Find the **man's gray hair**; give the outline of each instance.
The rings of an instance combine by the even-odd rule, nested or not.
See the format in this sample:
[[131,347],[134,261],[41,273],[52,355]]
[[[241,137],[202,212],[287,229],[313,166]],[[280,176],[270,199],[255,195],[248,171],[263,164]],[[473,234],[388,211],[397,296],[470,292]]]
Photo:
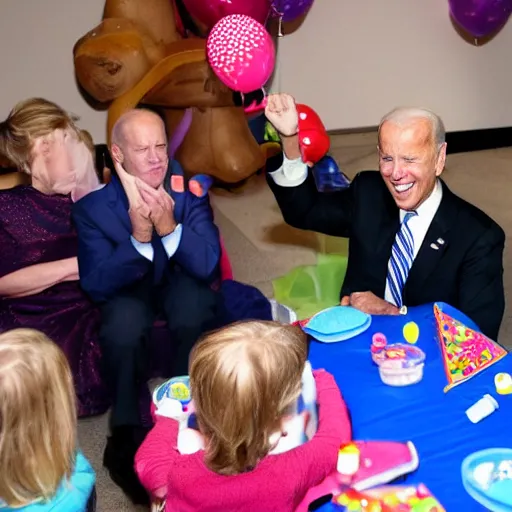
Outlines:
[[433,112],[427,109],[416,107],[399,107],[394,109],[383,117],[379,125],[379,133],[382,126],[385,122],[390,122],[399,125],[405,125],[415,120],[425,119],[430,122],[432,130],[432,137],[437,149],[439,150],[446,140],[445,126],[441,118]]

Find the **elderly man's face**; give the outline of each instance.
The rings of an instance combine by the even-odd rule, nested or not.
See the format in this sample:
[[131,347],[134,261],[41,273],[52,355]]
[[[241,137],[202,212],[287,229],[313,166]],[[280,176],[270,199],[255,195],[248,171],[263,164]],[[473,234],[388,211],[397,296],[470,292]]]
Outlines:
[[430,195],[434,188],[436,179],[443,171],[446,153],[446,143],[439,150],[432,139],[432,129],[428,120],[418,119],[403,125],[386,122],[381,126],[379,137],[379,165],[381,174],[398,207],[404,210],[415,210]]
[[157,188],[162,184],[167,170],[168,162],[167,141],[164,123],[158,116],[151,113],[142,112],[127,121],[123,128],[123,140],[120,148],[123,156],[122,163],[126,172],[140,179],[153,188]]

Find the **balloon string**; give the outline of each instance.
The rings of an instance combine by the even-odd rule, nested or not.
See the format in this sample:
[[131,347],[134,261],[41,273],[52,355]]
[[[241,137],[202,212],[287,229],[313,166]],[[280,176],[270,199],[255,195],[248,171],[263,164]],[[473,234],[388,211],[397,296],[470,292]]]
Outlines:
[[279,40],[284,36],[282,29],[283,16],[279,12],[278,33],[278,40],[276,60],[277,70],[277,92],[281,93],[281,80],[282,74],[281,63],[282,65],[281,58],[281,45]]

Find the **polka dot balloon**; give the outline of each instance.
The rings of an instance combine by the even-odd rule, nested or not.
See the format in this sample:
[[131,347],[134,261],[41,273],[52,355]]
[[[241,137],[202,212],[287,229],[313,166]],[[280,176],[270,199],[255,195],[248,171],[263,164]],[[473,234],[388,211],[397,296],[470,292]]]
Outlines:
[[261,24],[249,16],[235,14],[223,18],[212,28],[207,41],[207,55],[209,63],[217,77],[227,86],[237,92],[248,93],[262,88],[272,74],[275,63],[275,48],[271,36]]

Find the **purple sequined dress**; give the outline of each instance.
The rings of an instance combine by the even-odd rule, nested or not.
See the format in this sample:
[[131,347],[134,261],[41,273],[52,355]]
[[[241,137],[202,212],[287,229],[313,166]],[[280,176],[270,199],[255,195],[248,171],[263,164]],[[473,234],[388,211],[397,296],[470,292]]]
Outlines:
[[[62,282],[35,295],[19,298],[0,297],[0,332],[19,327],[35,328],[45,333],[61,347],[67,356],[74,376],[80,416],[87,416],[105,412],[109,406],[108,393],[100,375],[100,351],[98,341],[99,313],[81,290],[78,281]],[[77,237],[71,222],[71,199],[67,196],[58,195],[50,196],[43,194],[29,186],[20,186],[0,192],[0,277],[31,265],[59,260],[77,256]]]

